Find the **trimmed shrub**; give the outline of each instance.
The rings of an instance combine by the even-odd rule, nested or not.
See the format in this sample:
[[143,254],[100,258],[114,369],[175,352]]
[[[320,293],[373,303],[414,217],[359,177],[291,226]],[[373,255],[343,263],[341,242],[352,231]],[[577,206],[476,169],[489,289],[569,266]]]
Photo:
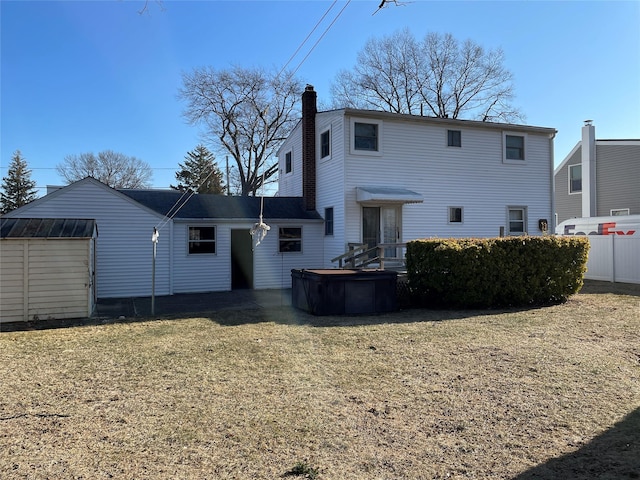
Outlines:
[[428,239],[411,241],[407,245],[406,259],[409,289],[413,303],[422,306],[487,308],[496,307],[562,303],[571,295],[577,293],[583,285],[589,246],[588,240],[583,237],[571,237],[549,236],[537,237],[526,236],[482,239],[469,238],[457,239]]

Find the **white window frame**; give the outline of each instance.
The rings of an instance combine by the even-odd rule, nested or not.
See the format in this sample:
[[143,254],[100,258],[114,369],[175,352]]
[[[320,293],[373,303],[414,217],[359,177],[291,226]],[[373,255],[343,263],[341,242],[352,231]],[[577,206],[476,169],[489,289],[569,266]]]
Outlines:
[[[293,166],[294,160],[293,153],[293,149],[289,149],[284,153],[283,166],[283,171],[284,175],[292,175],[293,173]],[[287,155],[290,155],[291,159],[290,164],[290,169],[291,170],[287,171]]]
[[[363,118],[357,118],[354,117],[350,119],[349,150],[352,155],[371,156],[383,156],[383,151],[382,141],[383,135],[383,124],[382,120]],[[355,149],[355,123],[360,123],[377,125],[377,150],[371,150]]]
[[[217,229],[216,225],[210,224],[191,224],[186,226],[186,234],[187,238],[186,251],[188,256],[217,255]],[[192,240],[190,233],[192,229],[212,228],[214,236],[213,240]],[[191,243],[208,243],[213,244],[214,252],[191,252]]]
[[628,208],[621,208],[617,209],[611,209],[610,212],[610,216],[617,216],[630,215],[630,209]]
[[[528,229],[528,208],[525,206],[507,206],[506,213],[506,223],[507,227],[506,230],[506,235],[511,236],[520,236],[527,235]],[[522,220],[523,232],[511,232],[511,217],[510,213],[513,211],[522,211]]]
[[[303,236],[304,234],[302,225],[278,225],[278,254],[303,254]],[[298,241],[299,239],[300,245],[300,250],[288,251],[282,251],[282,242],[293,241]],[[281,237],[282,229],[300,229],[300,237],[293,237],[284,239]]]
[[[335,210],[333,206],[329,207],[325,207],[324,212],[325,210],[325,231],[324,235],[327,236],[332,236],[334,235],[335,223]],[[328,211],[331,211],[331,218],[330,223],[327,219],[327,215]],[[332,230],[328,233],[327,228],[330,224]]]
[[[319,134],[318,141],[318,149],[319,147],[318,157],[323,161],[330,160],[332,155],[332,132],[331,127],[324,130]],[[329,150],[328,154],[322,157],[322,138],[324,134],[328,134],[329,138],[329,145],[328,143]]]
[[582,169],[580,178],[581,187],[580,190],[573,190],[572,187],[572,177],[571,172],[574,167],[580,167],[581,170],[582,168],[582,164],[580,162],[579,164],[575,164],[571,165],[568,166],[568,193],[569,195],[580,194],[582,193]]
[[[515,164],[522,165],[526,163],[527,159],[527,147],[528,139],[526,133],[509,131],[503,131],[502,140],[502,151],[503,163],[508,164]],[[523,141],[523,159],[515,159],[507,158],[507,136],[522,137]]]
[[[447,210],[448,215],[447,222],[448,224],[457,225],[464,223],[464,208],[461,206],[449,206]],[[453,221],[452,218],[452,210],[455,209],[459,209],[460,211],[460,221]]]

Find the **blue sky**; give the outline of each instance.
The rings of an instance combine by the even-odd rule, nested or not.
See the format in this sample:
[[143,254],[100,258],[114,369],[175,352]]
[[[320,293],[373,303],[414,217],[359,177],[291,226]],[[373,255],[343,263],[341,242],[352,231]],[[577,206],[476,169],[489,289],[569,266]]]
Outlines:
[[[19,149],[28,163],[38,187],[63,184],[54,167],[68,155],[109,149],[147,161],[153,169],[153,186],[167,189],[186,153],[201,142],[201,131],[183,121],[184,104],[177,98],[182,73],[203,65],[222,69],[232,65],[280,68],[286,62],[332,3],[328,1],[162,1],[149,0],[146,13],[139,14],[143,1],[58,1],[0,0],[1,30],[1,145],[0,174],[5,177],[13,152]],[[640,138],[640,2],[612,1],[508,1],[405,1],[403,6],[392,6],[373,14],[380,0],[352,0],[296,73],[304,81],[314,85],[321,103],[330,101],[330,85],[340,69],[353,67],[358,52],[369,37],[389,34],[407,26],[418,38],[429,32],[451,33],[460,40],[470,39],[487,48],[503,48],[506,68],[514,74],[516,104],[526,114],[526,124],[556,128],[555,160],[558,165],[579,140],[584,119],[593,119],[597,138]],[[290,65],[295,69],[346,2],[340,0]]]

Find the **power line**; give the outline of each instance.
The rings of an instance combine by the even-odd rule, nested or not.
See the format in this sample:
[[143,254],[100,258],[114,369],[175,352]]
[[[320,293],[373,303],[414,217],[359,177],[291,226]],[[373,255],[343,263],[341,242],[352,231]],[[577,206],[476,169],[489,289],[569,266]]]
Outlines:
[[334,0],[333,2],[325,12],[307,36],[302,42],[284,65],[276,77],[277,78],[282,74],[285,69],[302,48],[308,40],[328,14],[333,8],[337,2],[337,0]]
[[344,6],[325,30],[312,47],[307,54],[293,71],[291,75],[293,76],[307,59],[315,48],[328,32],[342,14],[346,8],[351,2],[351,0],[347,0]]

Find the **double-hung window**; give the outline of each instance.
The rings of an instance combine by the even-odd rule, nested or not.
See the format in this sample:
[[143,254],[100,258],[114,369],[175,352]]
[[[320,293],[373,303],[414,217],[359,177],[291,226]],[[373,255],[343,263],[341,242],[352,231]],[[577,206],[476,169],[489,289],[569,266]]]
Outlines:
[[291,173],[292,171],[292,151],[289,151],[285,153],[285,174]]
[[279,227],[279,253],[298,252],[302,252],[302,227]]
[[333,235],[334,231],[334,211],[333,207],[327,207],[329,208],[325,208],[325,218],[324,216],[325,224],[325,235],[328,236]]
[[569,193],[578,193],[582,192],[582,175],[581,164],[574,165],[569,165]]
[[357,150],[372,151],[377,152],[379,149],[379,131],[378,124],[372,123],[354,122],[354,149]]
[[216,254],[216,232],[214,226],[188,226],[188,254]]
[[330,130],[326,130],[325,132],[321,133],[320,138],[320,147],[321,153],[320,157],[323,158],[329,157],[331,155],[330,142]]
[[527,211],[526,207],[508,207],[508,235],[522,235],[526,234],[527,230],[527,224],[526,220],[527,216]]
[[503,157],[505,163],[523,163],[525,159],[526,135],[522,134],[511,133],[505,132],[503,135],[503,142],[504,146]]

